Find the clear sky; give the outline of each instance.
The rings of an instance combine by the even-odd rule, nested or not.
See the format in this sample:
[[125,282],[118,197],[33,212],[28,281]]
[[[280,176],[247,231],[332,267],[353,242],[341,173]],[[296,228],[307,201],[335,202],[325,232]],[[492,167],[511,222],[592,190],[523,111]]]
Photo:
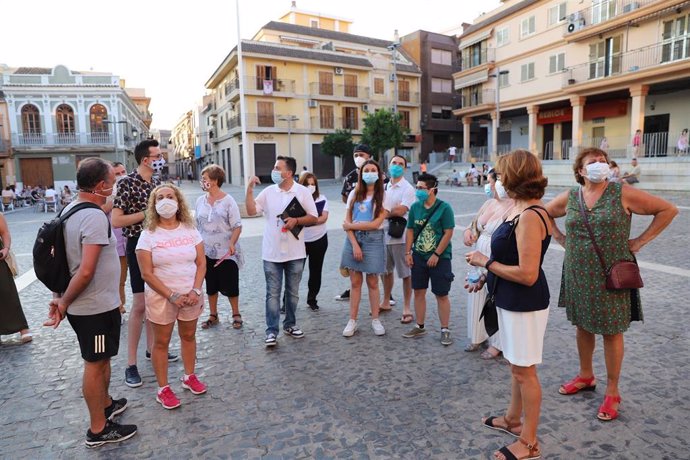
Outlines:
[[[0,62],[11,67],[27,66],[48,67],[63,64],[72,70],[90,70],[113,73],[126,80],[127,86],[145,88],[148,96],[152,98],[153,128],[171,129],[178,118],[197,103],[205,92],[204,84],[237,41],[235,0],[158,1],[152,0],[125,0],[104,2],[89,0],[36,0],[32,1],[0,0],[1,29]],[[418,29],[442,32],[466,22],[472,22],[479,14],[493,10],[500,5],[499,0],[351,0],[343,1],[321,0],[297,0],[298,9],[339,16],[353,21],[351,33],[392,40],[395,28],[403,35]],[[281,16],[290,9],[291,0],[240,0],[242,38],[249,39],[264,24]]]

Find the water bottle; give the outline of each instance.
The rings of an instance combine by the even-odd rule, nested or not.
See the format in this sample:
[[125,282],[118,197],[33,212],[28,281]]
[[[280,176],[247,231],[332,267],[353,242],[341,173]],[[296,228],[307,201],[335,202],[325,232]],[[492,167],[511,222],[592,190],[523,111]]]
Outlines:
[[280,247],[280,251],[281,255],[287,255],[288,251],[288,234],[289,230],[282,226],[281,230]]
[[469,285],[477,285],[479,282],[481,277],[481,273],[477,267],[473,266],[471,266],[471,267],[467,273],[467,280]]

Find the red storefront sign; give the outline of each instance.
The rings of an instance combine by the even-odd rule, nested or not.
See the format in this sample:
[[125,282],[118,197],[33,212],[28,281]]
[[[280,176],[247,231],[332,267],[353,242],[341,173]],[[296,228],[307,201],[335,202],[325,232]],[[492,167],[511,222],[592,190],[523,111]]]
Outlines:
[[572,107],[563,107],[561,108],[551,109],[545,110],[538,112],[537,119],[537,124],[541,125],[548,124],[559,123],[572,120]]

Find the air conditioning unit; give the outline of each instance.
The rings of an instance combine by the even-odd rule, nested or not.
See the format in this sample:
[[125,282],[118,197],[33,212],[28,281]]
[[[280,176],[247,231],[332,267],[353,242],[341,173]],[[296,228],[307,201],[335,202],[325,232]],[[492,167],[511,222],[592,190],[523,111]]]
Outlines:
[[390,74],[389,79],[390,82],[395,82],[396,78],[396,75],[394,74]]
[[583,17],[581,12],[576,12],[569,15],[568,18],[569,23],[566,30],[570,33],[572,33],[583,28],[585,25],[585,20]]
[[334,70],[335,75],[343,75],[344,73],[344,71],[342,67],[335,67]]
[[315,100],[309,100],[308,103],[308,107],[311,108],[317,108],[318,106],[318,102]]
[[369,112],[370,108],[368,104],[364,104],[362,107],[362,110],[365,112]]
[[632,2],[623,6],[623,13],[627,13],[639,8],[640,8],[640,3],[638,2]]

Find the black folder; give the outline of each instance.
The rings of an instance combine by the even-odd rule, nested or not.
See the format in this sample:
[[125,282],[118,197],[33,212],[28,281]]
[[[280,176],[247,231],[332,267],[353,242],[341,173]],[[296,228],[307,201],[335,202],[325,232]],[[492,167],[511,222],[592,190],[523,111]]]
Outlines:
[[315,202],[316,207],[318,216],[321,216],[325,207],[326,201],[327,200],[322,200],[324,201]]
[[[297,199],[297,197],[294,197],[279,217],[284,221],[289,217],[294,218],[302,217],[308,215],[304,209],[301,204]],[[299,235],[303,227],[302,225],[295,225],[290,231],[296,239],[299,239]]]

